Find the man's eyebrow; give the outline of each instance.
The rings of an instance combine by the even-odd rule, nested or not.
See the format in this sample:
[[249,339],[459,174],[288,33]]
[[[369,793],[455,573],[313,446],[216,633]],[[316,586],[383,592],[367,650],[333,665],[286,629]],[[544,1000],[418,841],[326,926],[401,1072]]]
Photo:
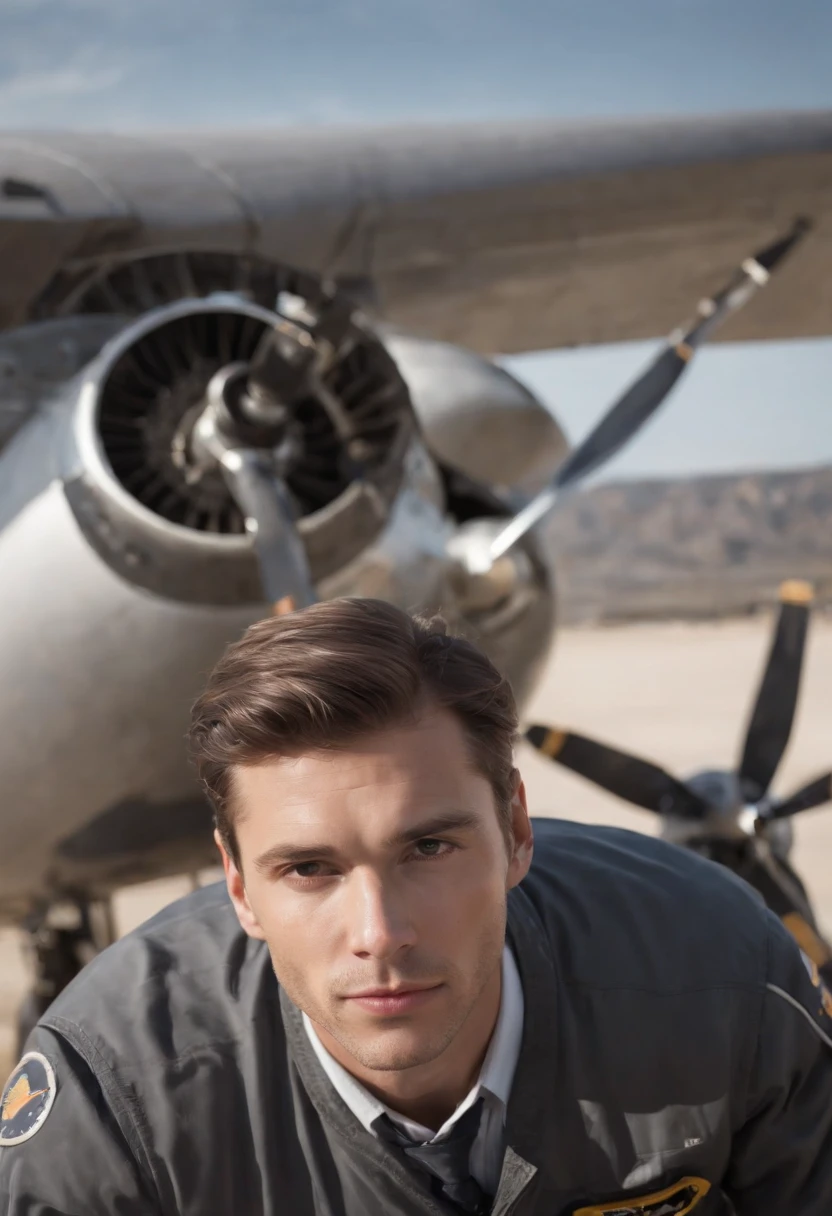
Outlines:
[[407,830],[385,840],[385,846],[392,847],[406,843],[411,843],[417,840],[466,829],[476,826],[478,822],[478,817],[470,812],[458,811],[436,815],[415,825]]
[[[459,811],[436,815],[382,842],[387,849],[453,831],[458,831],[474,827],[479,820],[473,813]],[[273,846],[254,860],[254,868],[261,872],[267,871],[278,865],[300,865],[308,862],[334,860],[338,855],[337,850],[327,844],[298,845],[287,843]]]
[[330,846],[324,844],[304,846],[288,843],[274,846],[256,858],[253,864],[255,869],[262,872],[267,871],[279,864],[297,865],[313,861],[321,861],[333,859],[337,856],[337,851]]

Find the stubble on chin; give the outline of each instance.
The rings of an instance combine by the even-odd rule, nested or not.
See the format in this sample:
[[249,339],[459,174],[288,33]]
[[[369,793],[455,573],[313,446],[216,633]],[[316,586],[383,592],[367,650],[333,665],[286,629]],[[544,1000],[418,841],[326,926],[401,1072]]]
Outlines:
[[[330,996],[323,1007],[308,993],[301,971],[280,965],[272,958],[275,975],[293,1003],[302,1010],[317,1028],[327,1033],[362,1070],[380,1072],[400,1071],[430,1064],[443,1054],[465,1028],[500,964],[505,937],[505,917],[497,919],[480,939],[480,964],[473,978],[466,984],[458,972],[442,978],[447,988],[439,998],[443,1008],[384,1024],[368,1025],[361,1030],[349,1023],[359,1012],[340,996]],[[363,981],[343,983],[342,991],[357,990]],[[468,988],[466,998],[457,995]],[[407,976],[411,982],[421,977]],[[434,970],[431,979],[437,978]]]

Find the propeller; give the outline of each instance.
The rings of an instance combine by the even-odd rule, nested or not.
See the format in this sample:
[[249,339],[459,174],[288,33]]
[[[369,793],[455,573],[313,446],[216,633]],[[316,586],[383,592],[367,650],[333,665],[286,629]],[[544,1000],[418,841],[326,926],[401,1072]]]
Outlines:
[[248,363],[227,364],[211,379],[206,392],[206,407],[194,425],[192,441],[199,463],[218,466],[244,518],[246,530],[252,538],[264,593],[277,616],[312,603],[316,597],[303,542],[298,534],[294,506],[284,477],[296,454],[297,439],[292,426],[293,413],[312,397],[320,403],[339,439],[347,445],[348,458],[356,473],[361,472],[356,458],[355,427],[343,405],[324,383],[323,375],[347,339],[355,310],[349,301],[337,294],[326,295],[313,314],[306,311],[300,298],[287,299],[287,310],[298,317],[281,316],[267,329]]
[[767,791],[789,740],[798,696],[812,592],[807,583],[792,581],[782,584],[780,610],[768,658],[750,720],[738,773],[700,773],[684,783],[653,763],[573,733],[536,724],[526,728],[525,738],[539,752],[620,798],[672,820],[664,825],[666,836],[722,862],[754,886],[817,967],[827,983],[832,984],[832,946],[821,937],[805,888],[787,862],[788,848],[775,824],[832,800],[832,772],[825,773],[783,800],[772,800]]
[[767,791],[789,741],[798,697],[812,595],[812,589],[806,582],[792,581],[782,585],[780,595],[781,603],[780,612],[765,669],[748,726],[739,772],[742,791],[748,802],[758,802]]
[[301,391],[306,377],[301,369],[282,366],[279,371],[285,396],[263,390],[278,377],[268,375],[270,354],[259,351],[250,364],[239,363],[220,368],[206,387],[206,405],[192,429],[191,446],[195,466],[219,469],[243,517],[257,559],[263,591],[274,612],[286,610],[280,606],[289,600],[295,608],[314,602],[315,595],[305,549],[297,529],[294,506],[286,484],[285,473],[296,451],[288,403],[292,398],[291,387]]
[[[796,709],[813,589],[805,582],[791,580],[780,586],[780,612],[757,697],[750,719],[736,781],[729,773],[729,787],[736,785],[740,796],[735,809],[738,814],[746,804],[754,805],[760,823],[780,820],[832,801],[832,772],[825,773],[785,799],[773,800],[767,792],[788,743]],[[697,780],[697,788],[674,777],[653,763],[618,751],[607,745],[570,732],[534,724],[525,729],[525,737],[536,750],[624,800],[656,813],[690,819],[704,819],[712,812],[725,810],[706,796],[707,788],[726,789],[725,781],[709,786]]]
[[543,754],[616,795],[645,809],[658,813],[697,818],[705,814],[706,808],[699,796],[658,766],[650,762],[619,751],[609,746],[575,733],[534,725],[525,732],[527,740]]
[[664,348],[647,369],[614,404],[585,440],[572,451],[557,471],[551,483],[511,520],[491,541],[490,560],[494,563],[549,513],[565,493],[614,456],[656,412],[689,365],[695,352],[728,317],[747,303],[757,290],[766,284],[775,269],[810,228],[809,220],[799,217],[787,234],[744,261],[723,290],[700,302],[695,320],[671,333]]

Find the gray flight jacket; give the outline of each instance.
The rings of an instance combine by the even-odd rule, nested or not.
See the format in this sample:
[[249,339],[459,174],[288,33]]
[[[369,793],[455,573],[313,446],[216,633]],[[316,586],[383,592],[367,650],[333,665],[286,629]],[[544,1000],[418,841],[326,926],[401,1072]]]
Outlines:
[[[522,1048],[507,1113],[505,1157],[493,1216],[552,1216],[580,1212],[763,1216],[829,1216],[832,1211],[832,1025],[815,972],[786,931],[744,883],[710,862],[644,835],[553,820],[536,820],[534,866],[508,900],[508,931],[526,995]],[[8,1109],[38,1130],[0,1148],[0,1212],[6,1216],[446,1216],[454,1210],[432,1196],[422,1174],[362,1127],[333,1089],[310,1048],[298,1012],[277,984],[266,948],[243,935],[222,884],[182,899],[95,959],[52,1006],[30,1037],[34,1077],[46,1059],[55,1076],[29,1099],[19,1080]]]

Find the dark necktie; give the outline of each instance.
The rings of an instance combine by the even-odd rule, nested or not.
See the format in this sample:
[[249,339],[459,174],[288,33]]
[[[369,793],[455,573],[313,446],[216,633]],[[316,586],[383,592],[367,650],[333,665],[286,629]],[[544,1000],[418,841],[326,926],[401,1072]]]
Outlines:
[[438,1184],[438,1193],[465,1213],[480,1214],[487,1212],[490,1202],[472,1175],[470,1169],[470,1155],[472,1146],[478,1132],[484,1099],[480,1098],[453,1126],[449,1136],[438,1143],[417,1144],[385,1114],[378,1117],[372,1125],[379,1137],[400,1148],[406,1156],[432,1175]]

